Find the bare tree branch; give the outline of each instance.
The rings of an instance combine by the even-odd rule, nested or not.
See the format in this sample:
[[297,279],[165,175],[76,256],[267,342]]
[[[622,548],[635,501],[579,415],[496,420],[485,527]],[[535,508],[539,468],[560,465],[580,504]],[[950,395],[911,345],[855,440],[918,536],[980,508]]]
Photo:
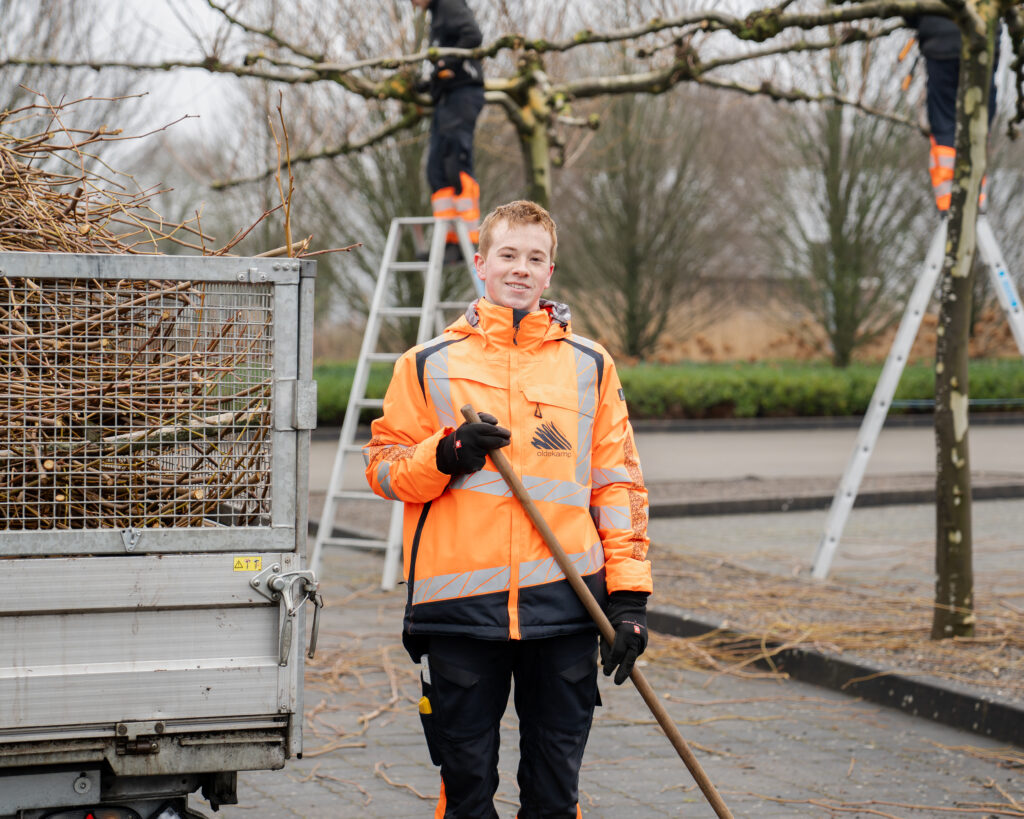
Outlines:
[[105,69],[123,69],[137,71],[165,72],[180,69],[200,69],[215,73],[223,73],[290,84],[311,83],[324,79],[319,74],[309,71],[293,76],[259,70],[251,66],[242,66],[224,62],[215,57],[211,56],[200,60],[169,60],[151,63],[111,60],[94,60],[80,61],[51,58],[8,57],[0,61],[0,68],[11,66],[59,69],[88,68],[97,71]]
[[926,136],[928,132],[915,120],[866,105],[859,101],[831,93],[811,94],[802,91],[781,89],[767,82],[755,86],[711,77],[698,76],[693,79],[700,84],[725,90],[737,91],[751,96],[766,96],[777,101],[800,102],[826,102],[850,107],[891,122],[906,126],[919,131]]
[[250,25],[233,15],[222,5],[212,0],[206,0],[208,5],[232,24],[250,33],[264,37],[281,47],[286,49],[315,63],[322,62],[325,58],[323,54],[312,51],[302,46],[286,40],[278,34],[270,27],[260,29]]
[[[316,160],[336,157],[361,151],[397,133],[410,128],[423,119],[426,112],[414,106],[408,106],[402,118],[386,126],[375,133],[361,140],[349,141],[315,152],[301,153],[291,157],[291,165],[305,164]],[[211,186],[214,190],[222,190],[244,184],[261,181],[268,178],[278,171],[276,166],[253,176],[241,178],[214,181]]]

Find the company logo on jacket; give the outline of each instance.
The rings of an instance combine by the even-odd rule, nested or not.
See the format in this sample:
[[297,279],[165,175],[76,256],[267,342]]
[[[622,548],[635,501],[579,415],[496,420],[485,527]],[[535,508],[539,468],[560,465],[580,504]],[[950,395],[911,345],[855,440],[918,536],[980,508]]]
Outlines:
[[538,455],[545,456],[570,457],[572,453],[572,447],[570,442],[554,423],[550,422],[539,425],[531,442],[534,448],[538,450]]

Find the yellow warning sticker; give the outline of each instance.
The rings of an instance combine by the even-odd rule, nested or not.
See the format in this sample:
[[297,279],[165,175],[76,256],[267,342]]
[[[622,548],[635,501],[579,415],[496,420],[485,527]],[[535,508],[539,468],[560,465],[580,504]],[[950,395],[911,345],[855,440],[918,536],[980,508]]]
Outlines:
[[237,556],[234,558],[233,571],[260,571],[262,568],[262,558],[258,556]]

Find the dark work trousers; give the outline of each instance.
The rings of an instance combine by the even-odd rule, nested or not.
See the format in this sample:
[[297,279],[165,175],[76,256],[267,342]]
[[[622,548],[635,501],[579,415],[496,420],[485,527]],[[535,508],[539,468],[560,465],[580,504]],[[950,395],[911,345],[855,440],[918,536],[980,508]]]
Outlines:
[[431,125],[427,170],[427,181],[433,193],[448,186],[453,187],[457,196],[461,191],[460,171],[476,179],[473,170],[473,141],[476,122],[484,103],[484,92],[482,87],[477,85],[465,85],[453,89],[441,95],[436,102]]
[[596,631],[587,632],[525,641],[491,641],[462,637],[430,635],[429,640],[430,684],[423,682],[423,692],[430,702],[432,714],[421,715],[432,760],[442,768],[446,819],[497,819],[493,798],[498,786],[499,723],[507,704],[512,678],[515,682],[514,702],[520,725],[520,760],[518,772],[521,808],[518,819],[576,819],[579,770],[598,698]]
[[[937,144],[955,148],[956,104],[960,65],[959,59],[940,59],[926,58],[927,86],[927,113],[932,134]],[[988,123],[990,128],[995,113],[996,101],[995,71],[993,71],[993,78],[990,90],[988,117]],[[998,62],[998,49],[996,57]]]

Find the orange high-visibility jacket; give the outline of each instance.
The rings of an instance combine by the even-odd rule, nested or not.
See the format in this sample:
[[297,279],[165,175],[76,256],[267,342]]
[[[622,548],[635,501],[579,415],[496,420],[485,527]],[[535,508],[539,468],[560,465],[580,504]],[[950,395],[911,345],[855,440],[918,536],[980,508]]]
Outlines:
[[648,503],[622,389],[611,357],[599,344],[572,333],[567,306],[544,301],[541,310],[528,314],[513,328],[513,310],[479,299],[438,337],[406,352],[397,363],[385,398],[383,417],[373,422],[371,440],[364,448],[367,479],[377,495],[404,502],[404,569],[409,588],[404,629],[409,634],[454,634],[489,639],[534,639],[593,628],[591,621],[542,539],[490,460],[476,473],[451,477],[436,469],[437,443],[464,420],[459,409],[467,404],[497,417],[500,425],[512,430],[511,443],[503,452],[599,602],[615,590],[652,591],[647,534]]

